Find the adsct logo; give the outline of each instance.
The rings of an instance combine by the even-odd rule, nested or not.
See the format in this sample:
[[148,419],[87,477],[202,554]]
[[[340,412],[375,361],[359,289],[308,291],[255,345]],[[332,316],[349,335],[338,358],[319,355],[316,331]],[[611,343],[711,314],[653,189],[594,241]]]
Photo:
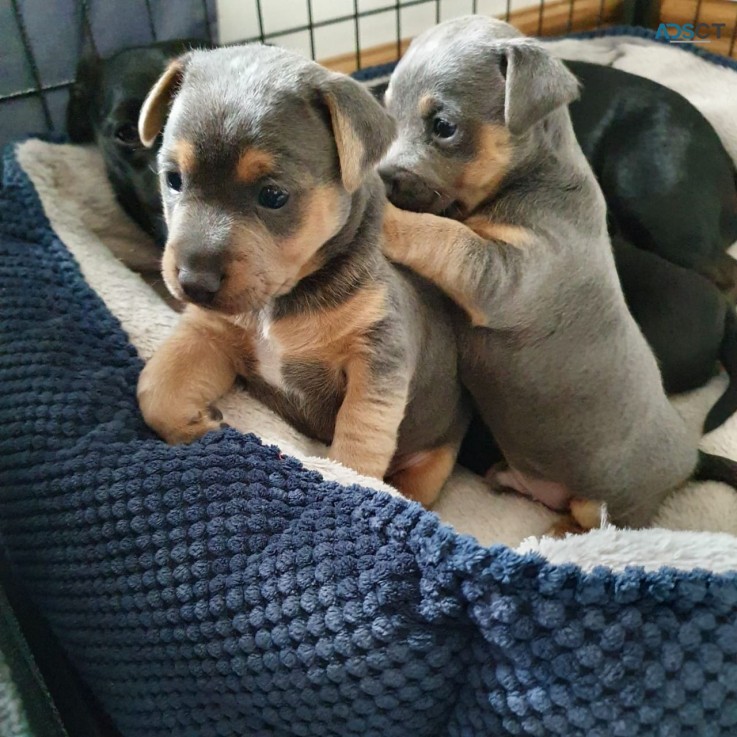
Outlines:
[[656,33],[656,38],[666,40],[672,43],[709,43],[713,40],[722,38],[726,25],[725,23],[688,23],[684,24],[670,23],[660,23]]

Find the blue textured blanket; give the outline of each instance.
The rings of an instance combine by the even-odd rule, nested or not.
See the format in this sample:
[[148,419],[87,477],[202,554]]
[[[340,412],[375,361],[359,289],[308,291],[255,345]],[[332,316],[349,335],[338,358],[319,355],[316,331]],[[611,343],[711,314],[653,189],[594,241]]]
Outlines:
[[331,484],[257,439],[229,429],[186,447],[168,447],[145,428],[137,408],[134,390],[141,363],[118,323],[84,280],[74,260],[51,229],[34,190],[11,151],[6,154],[0,218],[0,538],[12,562],[77,667],[125,737],[359,736],[364,737],[533,735],[537,737],[730,736],[737,734],[737,577],[668,570],[584,573],[574,566],[557,566],[501,548],[486,549],[445,527],[418,506],[370,490]]

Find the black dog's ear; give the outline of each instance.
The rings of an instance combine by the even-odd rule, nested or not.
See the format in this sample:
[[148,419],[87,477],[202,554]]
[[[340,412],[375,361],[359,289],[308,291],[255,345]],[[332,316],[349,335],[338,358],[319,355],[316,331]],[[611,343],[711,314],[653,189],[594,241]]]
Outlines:
[[170,106],[180,87],[183,79],[187,55],[172,60],[148,94],[141,108],[138,121],[139,136],[144,146],[150,148],[163,128]]
[[343,185],[349,193],[356,191],[360,186],[368,169],[372,169],[380,161],[393,141],[396,131],[395,122],[378,102],[361,84],[343,74],[332,74],[320,88],[320,94],[329,114],[338,153]]
[[90,143],[94,141],[93,115],[94,105],[94,100],[99,80],[99,61],[94,55],[88,55],[81,58],[78,64],[74,83],[71,86],[66,118],[67,126],[67,132],[71,141],[75,143]]
[[572,102],[579,96],[579,84],[577,79],[559,60],[554,58],[538,44],[528,38],[510,40],[503,45],[500,63],[500,70],[506,81],[505,90],[505,125],[513,135],[521,134],[556,109]]

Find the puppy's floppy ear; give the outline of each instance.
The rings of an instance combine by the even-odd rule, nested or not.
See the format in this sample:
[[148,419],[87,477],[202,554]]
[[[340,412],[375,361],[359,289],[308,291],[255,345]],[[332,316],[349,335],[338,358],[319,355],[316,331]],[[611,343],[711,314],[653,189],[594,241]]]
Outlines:
[[93,115],[94,107],[94,100],[99,79],[99,62],[93,54],[87,54],[80,59],[77,68],[74,82],[71,86],[66,118],[67,131],[71,141],[75,143],[90,143],[94,141]]
[[144,146],[150,148],[163,128],[171,103],[178,91],[184,75],[186,56],[182,56],[172,61],[150,91],[147,96],[141,108],[138,121],[139,136]]
[[500,70],[506,80],[505,91],[505,125],[514,136],[523,133],[554,110],[575,100],[579,95],[579,85],[577,79],[559,60],[552,57],[538,44],[527,38],[511,40],[503,44],[501,51]]
[[386,153],[395,135],[396,130],[394,121],[373,96],[364,87],[354,80],[342,74],[331,74],[320,87],[319,92],[328,111],[335,139],[338,154],[343,185],[349,193],[356,191],[365,177],[366,170],[374,167]]

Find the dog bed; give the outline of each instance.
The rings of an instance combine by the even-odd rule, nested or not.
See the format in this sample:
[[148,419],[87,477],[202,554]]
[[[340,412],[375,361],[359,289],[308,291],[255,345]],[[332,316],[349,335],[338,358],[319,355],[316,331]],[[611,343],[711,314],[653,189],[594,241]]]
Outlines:
[[[135,384],[142,365],[177,321],[175,313],[118,258],[145,240],[116,206],[96,151],[31,138],[6,151],[0,202],[0,421],[0,538],[12,564],[73,661],[124,737],[286,735],[532,735],[536,736],[735,735],[737,723],[737,493],[716,484],[692,485],[669,498],[650,531],[619,531],[607,528],[559,541],[539,537],[555,519],[552,513],[519,497],[492,493],[468,473],[457,471],[432,515],[385,486],[323,459],[324,448],[304,438],[238,388],[220,405],[232,427],[188,446],[168,447],[146,428],[136,406]],[[662,81],[688,96],[708,117],[737,161],[737,74],[731,67],[629,31],[549,44],[556,54],[606,63]],[[688,421],[698,425],[725,383],[719,376],[707,387],[675,402]],[[737,458],[737,417],[704,440],[704,448]]]

